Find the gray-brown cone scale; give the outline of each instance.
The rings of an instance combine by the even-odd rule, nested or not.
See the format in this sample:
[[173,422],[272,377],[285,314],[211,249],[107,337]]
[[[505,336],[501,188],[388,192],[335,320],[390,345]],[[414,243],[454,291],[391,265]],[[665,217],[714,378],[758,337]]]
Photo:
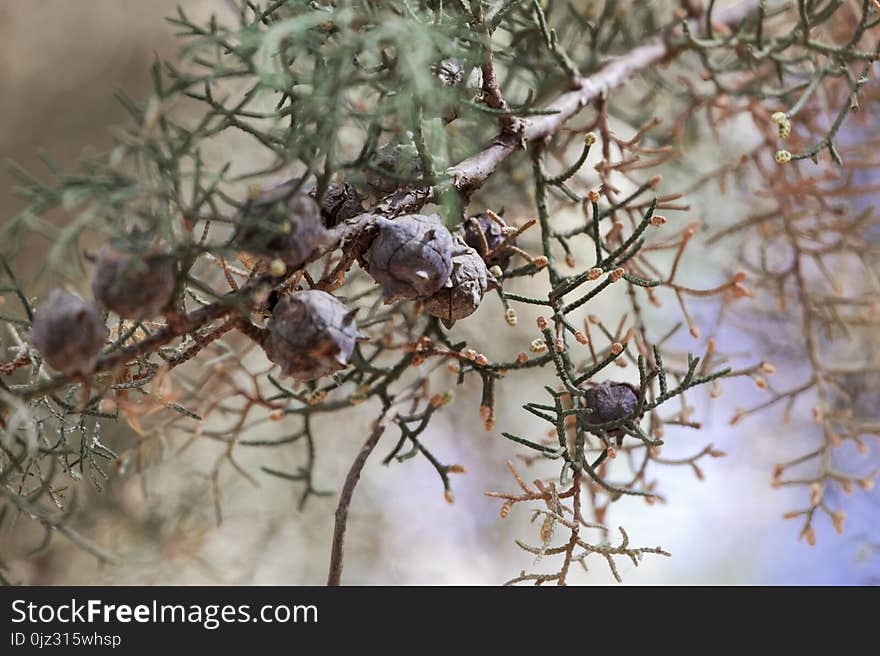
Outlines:
[[452,258],[452,270],[449,280],[441,289],[424,301],[424,308],[428,313],[441,319],[448,328],[456,320],[466,317],[475,312],[482,301],[486,291],[498,285],[495,279],[488,271],[485,263],[476,250],[466,245],[460,238],[455,236],[456,250]]
[[330,294],[319,290],[303,290],[284,296],[275,307],[267,325],[267,334],[263,347],[268,358],[281,367],[283,375],[293,377],[299,380],[313,380],[335,372],[345,367],[351,358],[356,342],[367,338],[358,329],[355,320],[355,313]]
[[152,318],[159,314],[172,298],[176,284],[176,261],[172,256],[163,254],[141,255],[123,252],[108,245],[102,248],[96,259],[94,275],[91,286],[94,297],[101,305],[125,319],[140,320]]
[[392,219],[379,218],[376,223],[378,234],[363,255],[363,263],[370,274],[381,286],[386,303],[402,300],[425,299],[440,290],[448,281],[452,272],[452,260],[455,243],[451,234],[436,214],[430,215],[411,214]]
[[87,374],[93,371],[101,351],[105,345],[109,332],[99,311],[75,294],[59,289],[51,291],[46,301],[36,309],[29,337],[45,362],[58,371],[71,376]]

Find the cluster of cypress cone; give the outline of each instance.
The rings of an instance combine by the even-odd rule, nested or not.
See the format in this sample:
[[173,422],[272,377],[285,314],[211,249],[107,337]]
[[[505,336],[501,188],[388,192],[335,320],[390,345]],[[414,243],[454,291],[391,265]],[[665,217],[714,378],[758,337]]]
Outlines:
[[[421,302],[425,310],[448,326],[476,311],[486,292],[498,284],[488,267],[507,267],[511,253],[496,250],[505,238],[500,228],[484,214],[464,221],[454,233],[445,227],[438,215],[409,214],[392,219],[376,219],[377,235],[360,259],[362,266],[381,287],[386,303],[412,299]],[[70,292],[56,288],[36,310],[29,338],[49,366],[70,376],[86,375],[93,371],[109,336],[104,313],[111,311],[123,319],[141,321],[153,319],[170,309],[178,288],[178,259],[170,253],[160,252],[133,241],[104,246],[96,257],[91,287],[95,302],[91,303]],[[362,197],[350,184],[331,185],[318,204],[313,191],[302,191],[297,180],[262,191],[248,199],[236,217],[236,226],[229,244],[239,250],[280,260],[288,272],[301,267],[327,242],[330,228],[363,212]],[[358,329],[354,312],[326,291],[310,290],[286,294],[273,306],[261,344],[270,360],[280,365],[283,374],[308,381],[333,373],[349,364],[356,342],[367,338]]]

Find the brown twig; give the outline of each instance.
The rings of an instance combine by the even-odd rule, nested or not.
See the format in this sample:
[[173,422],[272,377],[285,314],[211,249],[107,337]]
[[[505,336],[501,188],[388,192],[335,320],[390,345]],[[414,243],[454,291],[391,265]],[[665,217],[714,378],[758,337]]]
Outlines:
[[385,415],[384,413],[377,419],[375,427],[358,453],[347,474],[335,513],[335,521],[327,586],[340,586],[343,566],[343,559],[344,537],[347,521],[348,512],[355,488],[359,480],[363,468],[369,456],[375,447],[386,428]]

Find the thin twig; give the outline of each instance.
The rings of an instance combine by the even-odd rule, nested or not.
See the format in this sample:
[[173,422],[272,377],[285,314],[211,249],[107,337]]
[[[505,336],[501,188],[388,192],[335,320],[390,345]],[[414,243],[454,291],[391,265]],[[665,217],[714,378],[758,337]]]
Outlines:
[[360,478],[362,470],[369,456],[372,452],[386,428],[385,416],[384,412],[377,420],[375,427],[358,453],[347,474],[335,513],[335,521],[327,586],[340,586],[343,564],[344,537],[346,528],[348,513],[355,488]]

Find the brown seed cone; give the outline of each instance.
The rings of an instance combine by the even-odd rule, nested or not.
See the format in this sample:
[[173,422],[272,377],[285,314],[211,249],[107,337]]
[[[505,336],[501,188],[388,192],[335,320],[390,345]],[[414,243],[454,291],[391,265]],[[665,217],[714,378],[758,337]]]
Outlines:
[[171,300],[176,284],[177,266],[174,258],[166,254],[149,254],[141,255],[122,251],[109,245],[101,249],[96,260],[95,269],[91,287],[95,299],[103,306],[123,318],[137,320],[149,319],[161,313]]
[[377,220],[379,233],[362,257],[362,264],[374,279],[382,286],[385,299],[388,303],[400,300],[424,299],[439,291],[447,282],[452,271],[453,237],[437,215],[425,215],[413,214],[401,216],[392,220],[381,218]]
[[293,377],[299,380],[313,380],[344,368],[350,360],[356,341],[368,339],[358,329],[355,320],[356,310],[351,310],[329,293],[318,290],[307,290],[292,293],[283,297],[274,308],[267,326],[267,334],[263,346],[268,359],[281,366],[283,375]]
[[46,301],[36,309],[29,338],[39,352],[45,362],[58,371],[71,376],[91,373],[106,342],[109,332],[99,311],[77,295],[60,289],[54,289],[50,293]]
[[479,214],[465,220],[458,228],[457,232],[461,235],[467,245],[476,250],[486,263],[487,267],[498,266],[503,270],[507,268],[514,253],[511,247],[515,246],[515,241],[503,248],[497,248],[507,239],[501,226],[486,214]]
[[253,199],[248,200],[236,218],[237,228],[231,243],[242,250],[273,258],[279,258],[292,270],[301,267],[315,251],[327,243],[328,233],[323,224],[320,208],[313,198],[301,190],[294,191],[299,181],[294,180],[263,191]]
[[[610,422],[620,419],[634,412],[638,407],[638,389],[629,383],[609,381],[604,381],[598,385],[585,390],[584,394],[586,405],[592,411],[587,422],[593,424]],[[624,433],[622,429],[618,428],[608,431],[609,435],[617,438],[617,446],[622,445]]]

